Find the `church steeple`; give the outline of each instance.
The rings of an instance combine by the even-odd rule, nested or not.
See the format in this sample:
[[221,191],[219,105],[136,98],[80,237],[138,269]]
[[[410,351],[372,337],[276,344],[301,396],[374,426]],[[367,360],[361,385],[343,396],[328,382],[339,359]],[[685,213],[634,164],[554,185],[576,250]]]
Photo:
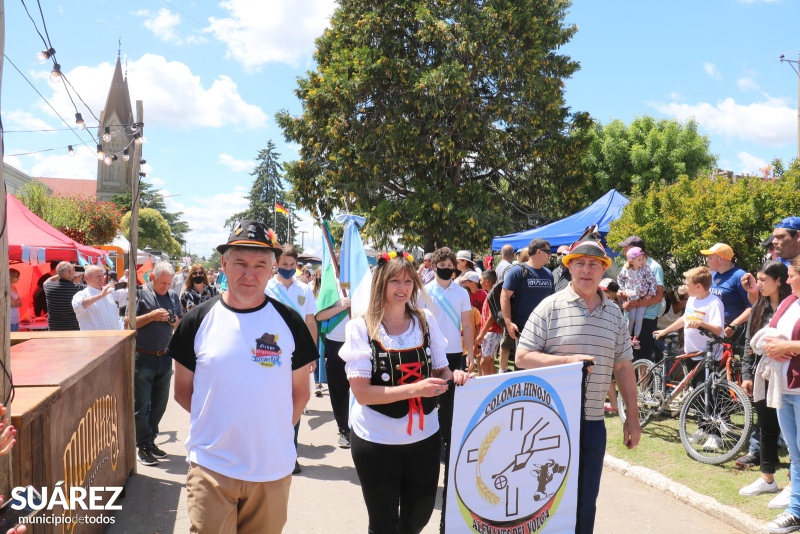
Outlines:
[[[106,155],[118,154],[117,159],[111,165],[107,165],[102,161],[98,161],[97,186],[97,199],[102,200],[109,200],[114,195],[123,195],[131,190],[133,165],[123,159],[121,153],[124,148],[129,145],[133,137],[130,128],[134,122],[134,118],[127,80],[123,75],[119,53],[105,106],[100,115],[100,124],[98,129],[97,136]],[[105,141],[102,137],[107,127],[111,136],[111,141]],[[134,153],[131,147],[130,154]]]

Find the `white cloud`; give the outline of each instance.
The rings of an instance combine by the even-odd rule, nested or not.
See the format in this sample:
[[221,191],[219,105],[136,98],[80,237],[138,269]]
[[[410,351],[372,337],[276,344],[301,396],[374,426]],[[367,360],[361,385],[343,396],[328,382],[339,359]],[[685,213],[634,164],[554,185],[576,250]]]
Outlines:
[[756,81],[749,77],[744,77],[737,80],[737,86],[741,92],[746,92],[759,89],[759,85]]
[[[127,62],[128,80],[132,100],[143,100],[146,125],[164,125],[178,129],[232,126],[243,128],[260,128],[267,125],[268,117],[259,106],[245,102],[239,93],[237,85],[230,77],[221,75],[206,89],[199,76],[193,74],[186,64],[175,61],[167,61],[162,55],[146,54],[138,60]],[[96,67],[80,66],[67,73],[67,77],[98,117],[105,102],[115,66],[109,63],[102,63]],[[63,116],[74,117],[74,110],[64,90],[63,83],[51,83],[52,95],[49,100]],[[43,103],[38,105],[48,116],[52,116],[52,111]],[[90,120],[90,115],[83,110],[84,119]],[[39,73],[37,77],[50,77],[45,73]]]
[[183,212],[182,219],[189,224],[191,231],[186,238],[191,252],[198,255],[208,257],[216,246],[227,241],[229,233],[223,226],[226,219],[235,213],[247,209],[248,201],[245,197],[247,191],[244,186],[236,186],[231,193],[220,193],[210,197],[192,197],[189,201],[191,205],[178,201],[182,197],[169,197],[170,192],[162,190],[168,210],[172,212]]
[[733,98],[727,98],[715,104],[703,102],[695,104],[665,103],[650,104],[660,112],[682,121],[694,118],[702,128],[715,134],[731,138],[737,138],[760,145],[778,148],[783,147],[796,140],[796,116],[797,110],[790,107],[786,99],[774,98],[764,94],[765,100],[746,105],[737,104]]
[[[49,130],[54,128],[52,125],[28,112],[19,110],[13,110],[4,114],[6,124],[5,127],[6,130]],[[46,132],[49,133],[56,133],[54,132]]]
[[236,160],[231,156],[226,153],[218,154],[218,161],[227,167],[231,170],[235,172],[252,171],[255,165],[254,161],[246,160]]
[[752,155],[747,152],[742,151],[737,154],[739,161],[739,169],[737,169],[737,173],[741,174],[760,175],[762,174],[760,170],[768,165],[768,162],[762,159]]
[[221,8],[229,12],[230,16],[225,18],[210,18],[208,30],[219,41],[225,43],[227,47],[226,57],[241,63],[246,70],[258,70],[265,64],[271,62],[280,62],[296,66],[301,59],[310,55],[314,47],[314,41],[328,25],[336,4],[335,0],[297,0],[290,2],[283,0],[263,0],[257,3],[250,0],[224,0],[219,4]]
[[[46,177],[84,179],[96,179],[97,173],[97,160],[95,151],[78,144],[74,145],[75,156],[71,158],[66,150],[52,153],[41,153],[18,157],[6,156],[3,161],[21,170],[30,176],[37,177]],[[9,150],[9,153],[25,152],[25,150]],[[22,160],[32,166],[28,169],[23,165]]]
[[162,41],[167,43],[176,44],[181,44],[182,40],[176,30],[181,22],[181,17],[176,13],[171,12],[168,8],[161,8],[158,13],[154,13],[146,9],[142,9],[133,13],[137,16],[145,17],[143,25]]
[[166,185],[166,183],[163,179],[156,177],[151,177],[149,174],[146,180],[146,181],[150,183],[152,185],[157,188],[161,188],[162,186]]
[[722,78],[721,74],[719,70],[715,64],[706,61],[703,65],[706,73],[711,77],[716,79],[720,79]]

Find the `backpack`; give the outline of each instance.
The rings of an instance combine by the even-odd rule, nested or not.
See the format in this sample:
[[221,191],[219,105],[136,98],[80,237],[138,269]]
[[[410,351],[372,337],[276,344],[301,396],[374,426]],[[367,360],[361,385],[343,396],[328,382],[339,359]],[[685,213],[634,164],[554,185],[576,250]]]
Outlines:
[[[487,296],[487,300],[489,303],[490,310],[496,322],[501,328],[505,328],[505,322],[502,313],[500,302],[500,298],[504,281],[499,281],[491,289]],[[513,269],[518,267],[522,269],[523,273],[523,279],[529,276],[535,276],[531,267],[525,264],[511,265],[506,271],[505,278],[509,275]],[[516,302],[516,292],[511,298],[511,305],[512,315]]]

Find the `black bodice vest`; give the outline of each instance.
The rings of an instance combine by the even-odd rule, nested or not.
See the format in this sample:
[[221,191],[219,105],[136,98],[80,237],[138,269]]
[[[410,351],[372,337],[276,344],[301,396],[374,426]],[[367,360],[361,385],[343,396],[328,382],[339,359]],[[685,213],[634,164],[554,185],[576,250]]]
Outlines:
[[[379,386],[395,386],[415,383],[432,376],[432,360],[430,346],[430,337],[427,329],[423,327],[423,342],[421,346],[405,349],[387,349],[377,340],[371,339],[370,343],[372,350],[372,369],[371,384]],[[368,405],[368,407],[384,415],[398,419],[408,416],[408,433],[411,434],[413,418],[413,413],[418,413],[420,420],[420,429],[424,428],[424,415],[431,413],[437,404],[437,398],[418,397],[386,404]]]

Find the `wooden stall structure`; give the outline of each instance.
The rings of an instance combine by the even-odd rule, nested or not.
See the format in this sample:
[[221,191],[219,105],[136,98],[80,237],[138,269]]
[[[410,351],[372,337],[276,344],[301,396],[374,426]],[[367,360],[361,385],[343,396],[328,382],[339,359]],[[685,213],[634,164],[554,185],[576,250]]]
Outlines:
[[[14,485],[53,489],[60,480],[66,496],[70,496],[70,488],[84,488],[88,493],[90,487],[123,486],[136,465],[135,432],[133,414],[133,356],[135,332],[128,331],[78,332],[24,332],[11,334],[11,369],[15,390],[15,397],[11,407],[11,419],[18,432],[12,469]],[[35,525],[33,531],[37,533],[100,533],[107,525],[89,522],[81,524]],[[52,512],[40,511],[74,519],[79,515],[110,517],[114,512],[64,510],[57,506]],[[104,500],[111,493],[104,493]]]

